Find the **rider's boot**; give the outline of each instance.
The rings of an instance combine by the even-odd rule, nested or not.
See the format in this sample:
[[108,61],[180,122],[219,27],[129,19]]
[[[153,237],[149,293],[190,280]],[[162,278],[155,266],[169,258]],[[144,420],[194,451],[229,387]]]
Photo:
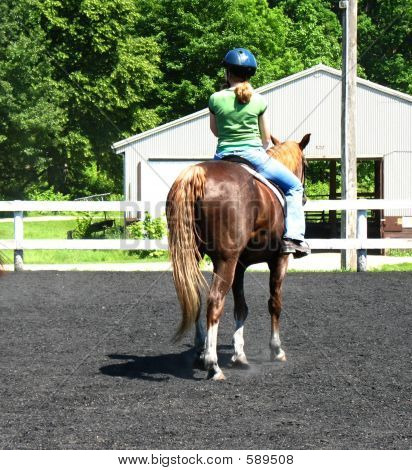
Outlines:
[[306,241],[294,240],[287,238],[283,238],[280,250],[280,254],[293,254],[294,258],[300,258],[309,255],[311,251]]

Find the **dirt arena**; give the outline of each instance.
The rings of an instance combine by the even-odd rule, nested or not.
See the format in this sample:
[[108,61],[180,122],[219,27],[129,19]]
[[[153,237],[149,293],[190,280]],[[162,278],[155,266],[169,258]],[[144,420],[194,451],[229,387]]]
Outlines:
[[245,350],[251,363],[249,371],[230,368],[233,300],[229,294],[219,332],[219,360],[227,380],[221,384],[206,380],[204,371],[193,369],[192,334],[179,344],[170,342],[180,315],[170,272],[137,273],[29,272],[5,274],[0,279],[1,382],[0,449],[408,449],[411,444],[411,313],[412,273],[289,274],[285,282],[281,337],[288,359],[286,363],[269,363],[268,273],[251,273],[246,276],[246,295],[250,313],[245,329]]

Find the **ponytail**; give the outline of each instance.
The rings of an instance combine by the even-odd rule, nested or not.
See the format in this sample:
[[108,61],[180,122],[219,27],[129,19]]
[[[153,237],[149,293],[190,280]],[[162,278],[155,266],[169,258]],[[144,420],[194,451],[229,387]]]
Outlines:
[[237,85],[234,91],[237,99],[241,104],[246,104],[250,102],[252,95],[253,91],[252,87],[248,81],[245,81]]

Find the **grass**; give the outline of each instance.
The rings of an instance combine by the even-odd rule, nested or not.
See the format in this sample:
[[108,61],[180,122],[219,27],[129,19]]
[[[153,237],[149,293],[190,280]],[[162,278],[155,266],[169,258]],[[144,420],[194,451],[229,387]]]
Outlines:
[[[24,222],[24,237],[28,239],[67,239],[67,231],[74,229],[76,225],[76,220],[65,220],[61,221],[35,222]],[[4,223],[0,223],[0,239],[14,239],[14,228],[13,223],[6,222]]]
[[393,264],[395,265],[390,264],[386,264],[381,266],[377,268],[370,269],[370,271],[379,272],[405,272],[412,271],[412,263],[401,263],[399,264]]
[[[148,261],[153,262],[164,262],[169,260],[168,256],[168,252],[164,252],[161,256],[152,257],[146,254],[134,251],[116,250],[24,250],[24,262],[28,264],[70,264],[93,263],[143,263]],[[5,264],[13,264],[13,252],[10,250],[6,250],[2,253],[5,259]]]
[[[168,251],[158,251],[154,252],[149,250],[130,251],[122,250],[24,250],[24,262],[28,264],[67,264],[90,263],[132,263],[149,261],[154,262],[161,262],[168,261]],[[67,232],[74,229],[76,225],[76,219],[71,220],[62,220],[37,222],[33,221],[24,222],[24,237],[27,239],[67,239]],[[0,239],[14,239],[14,226],[12,222],[0,223]],[[6,264],[13,264],[13,253],[10,249],[1,253],[6,257]]]
[[389,255],[387,256],[402,257],[406,257],[411,256],[412,258],[412,250],[408,249],[389,249],[387,253]]

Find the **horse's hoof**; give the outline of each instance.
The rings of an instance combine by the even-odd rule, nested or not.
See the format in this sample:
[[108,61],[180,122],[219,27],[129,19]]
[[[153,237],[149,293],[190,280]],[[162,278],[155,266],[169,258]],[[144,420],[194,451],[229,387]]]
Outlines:
[[249,368],[249,364],[247,358],[245,354],[244,354],[237,356],[238,355],[233,355],[231,359],[232,367],[238,368],[245,369]]
[[282,350],[277,354],[272,354],[271,356],[271,360],[274,361],[282,362],[286,362],[286,355],[284,351]]
[[217,381],[224,381],[226,378],[223,373],[224,372],[219,371],[219,372],[213,375],[212,380]]
[[226,378],[221,370],[215,373],[214,372],[213,370],[209,370],[207,377],[207,378],[212,380],[215,381],[222,381],[226,379]]

